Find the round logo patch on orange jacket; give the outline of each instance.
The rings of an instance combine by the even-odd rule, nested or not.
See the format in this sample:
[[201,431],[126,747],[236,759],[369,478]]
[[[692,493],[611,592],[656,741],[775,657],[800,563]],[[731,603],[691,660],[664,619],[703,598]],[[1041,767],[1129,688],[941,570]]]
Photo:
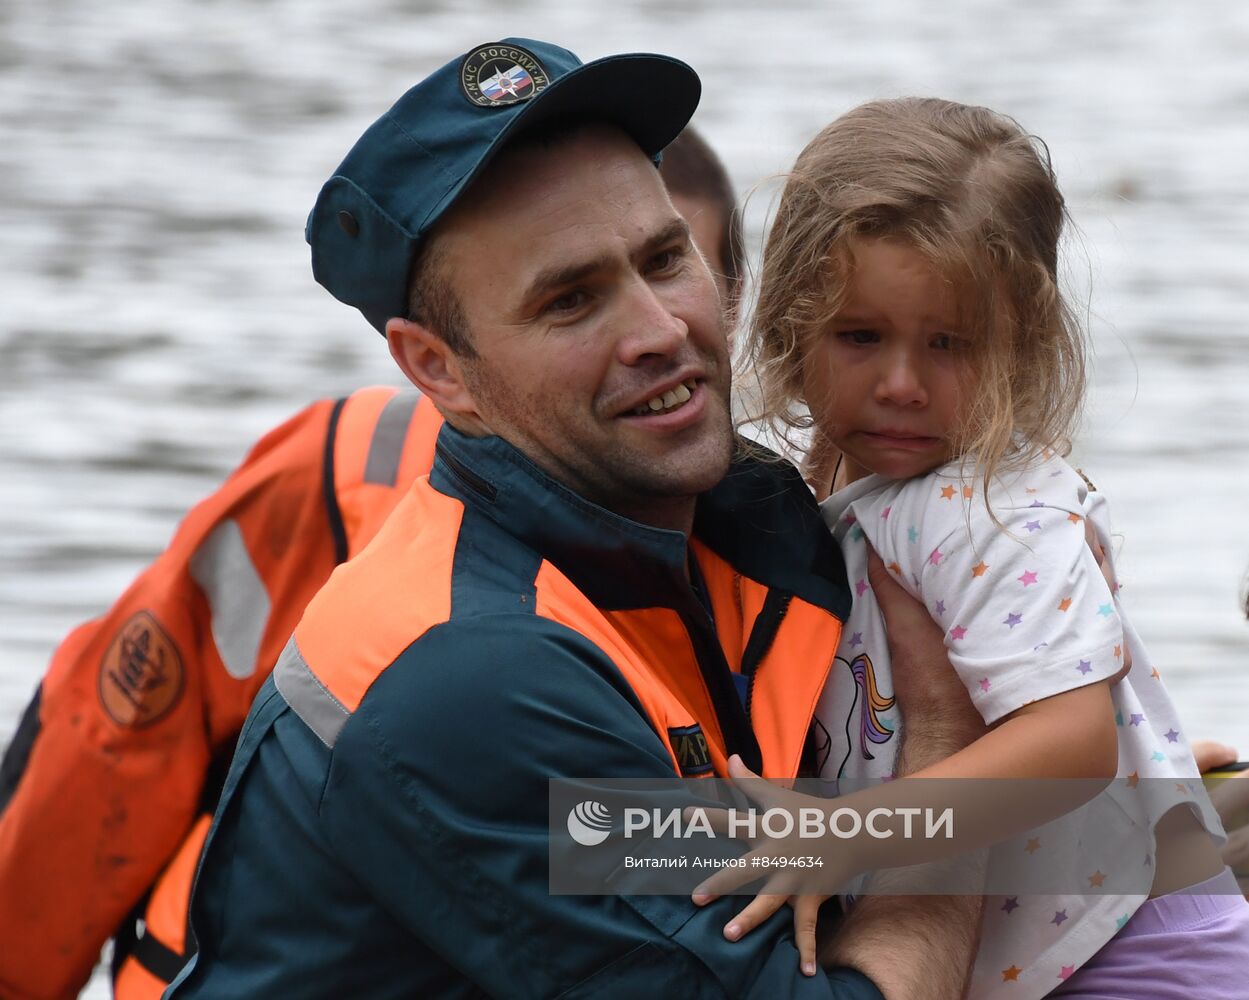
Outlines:
[[109,645],[102,662],[99,677],[100,698],[109,715],[120,725],[138,728],[155,722],[171,709],[182,693],[184,673],[181,657],[175,644],[150,613],[141,610],[130,617]]

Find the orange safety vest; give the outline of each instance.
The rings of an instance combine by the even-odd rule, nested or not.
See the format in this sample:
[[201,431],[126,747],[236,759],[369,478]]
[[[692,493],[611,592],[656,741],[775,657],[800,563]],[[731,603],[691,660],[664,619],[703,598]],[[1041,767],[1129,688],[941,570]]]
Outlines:
[[187,914],[190,886],[224,771],[248,710],[309,600],[337,565],[364,547],[412,481],[428,472],[441,417],[417,392],[378,387],[314,404],[263,438],[217,492],[192,509],[164,551],[105,615],[74,630],[60,646],[5,759],[0,799],[0,996],[17,1000],[73,997],[86,981],[106,939],[117,932],[116,995],[120,1000],[156,999],[188,955]]
[[[689,748],[678,737],[697,730],[706,736],[708,757],[705,773],[727,774],[727,758],[741,742],[758,744],[757,767],[766,778],[793,778],[799,774],[815,708],[834,658],[849,600],[841,561],[802,482],[790,467],[742,459],[721,484],[701,497],[691,544],[706,609],[690,613],[688,584],[664,584],[686,559],[683,538],[674,571],[654,548],[674,534],[633,524],[583,502],[569,503],[545,477],[516,471],[507,445],[490,438],[487,444],[444,427],[433,477],[414,484],[371,547],[338,572],[310,604],[275,672],[278,689],[328,746],[384,669],[401,657],[414,655],[424,634],[455,617],[451,603],[456,571],[468,582],[485,562],[496,567],[487,585],[508,592],[533,586],[532,614],[569,628],[591,642],[619,668],[672,757],[675,774],[690,774]],[[731,674],[750,676],[744,718]],[[616,572],[646,578],[614,586],[609,579]],[[535,550],[541,559],[530,581],[525,564]],[[722,727],[740,717],[749,724],[733,734]],[[469,510],[478,512],[475,531],[464,527]],[[710,610],[714,633],[700,626]],[[531,613],[524,597],[516,612]],[[485,529],[483,515],[500,527]]]

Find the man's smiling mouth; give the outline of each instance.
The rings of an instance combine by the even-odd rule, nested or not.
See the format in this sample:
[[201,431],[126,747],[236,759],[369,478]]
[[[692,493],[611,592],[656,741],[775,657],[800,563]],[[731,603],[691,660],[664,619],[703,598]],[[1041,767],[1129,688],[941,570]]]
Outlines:
[[676,410],[688,402],[696,388],[698,380],[694,378],[689,378],[679,384],[674,388],[652,398],[632,410],[630,415],[637,416],[645,416],[658,413],[667,413]]

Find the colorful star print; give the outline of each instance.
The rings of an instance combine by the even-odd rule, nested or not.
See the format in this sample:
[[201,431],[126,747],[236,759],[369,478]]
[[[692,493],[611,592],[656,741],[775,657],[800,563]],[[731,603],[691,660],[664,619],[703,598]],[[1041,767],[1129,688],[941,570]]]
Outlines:
[[1087,675],[1092,669],[1090,661],[1084,660],[1080,660],[1076,669],[1083,675]]
[[969,486],[964,486],[962,489],[962,495],[964,499],[971,499],[973,495],[973,488]]
[[964,638],[967,632],[966,628],[960,625],[957,625],[950,629],[950,637],[954,640],[960,640]]
[[1008,614],[1007,618],[1002,623],[1012,629],[1021,623],[1024,617],[1021,614],[1012,612]]
[[1087,877],[1091,887],[1102,887],[1107,876],[1098,869],[1093,875]]
[[1126,780],[1128,788],[1137,788],[1139,783],[1139,772],[1133,772],[1128,775]]
[[1058,605],[1058,611],[1065,612],[1069,609],[1073,602],[1071,598],[1063,598]]
[[1025,587],[1037,583],[1037,575],[1034,571],[1026,570],[1021,576],[1017,578]]
[[1057,926],[1059,926],[1068,919],[1068,917],[1065,909],[1055,912],[1054,918],[1050,922]]
[[1145,716],[1140,713],[1131,713],[1129,721],[1129,726],[1137,726],[1145,721]]
[[1082,522],[1083,518],[1076,514],[1070,513],[1067,518],[1070,523],[1074,524],[1078,524]]
[[1115,721],[1116,726],[1122,727],[1124,725],[1124,721],[1121,712],[1116,712]]
[[892,507],[885,507],[882,512],[881,518],[887,520],[891,511]]
[[1022,970],[1013,964],[1007,969],[1002,971],[1003,981],[1017,981]]
[[887,568],[896,575],[901,576],[902,574],[902,568],[896,561],[889,563]]
[[1019,907],[1019,905],[1017,897],[1009,897],[1004,902],[1001,908],[1001,910],[1009,914]]
[[852,634],[849,645],[852,649],[863,644],[862,636],[862,632],[856,632]]
[[856,524],[852,528],[850,532],[850,536],[854,541],[862,540],[865,536],[861,527]]
[[1117,930],[1121,930],[1130,919],[1130,914],[1124,914],[1116,919]]
[[1169,743],[1177,743],[1180,733],[1172,728],[1164,734]]
[[984,575],[988,568],[988,565],[982,561],[972,568],[971,572],[973,577],[978,578]]
[[909,526],[907,533],[909,542],[914,543],[918,541],[918,532],[915,526]]
[[933,610],[936,615],[940,616],[946,613],[945,605],[943,600],[938,600],[934,606]]
[[1035,500],[1029,505],[1031,509],[1032,508],[1042,508],[1047,507],[1045,503],[1039,500]]
[[1160,680],[1160,674],[1156,667],[1151,671],[1151,678],[1158,680]]
[[928,558],[928,562],[933,565],[939,565],[941,558],[945,555],[938,549],[934,549]]
[[1112,604],[1101,604],[1098,608],[1097,614],[1103,617],[1107,617],[1112,613],[1113,609]]
[[980,691],[988,693],[991,687],[991,683],[990,680],[986,678],[982,678],[979,682]]
[[1039,520],[1034,520],[1026,522],[1025,529],[1031,533],[1041,529],[1042,527]]
[[1064,981],[1074,974],[1075,968],[1074,966],[1062,966],[1058,976],[1059,979]]
[[861,578],[855,584],[856,595],[861,597],[869,588],[865,579]]
[[948,500],[953,498],[956,492],[953,485],[948,485],[941,489],[941,497]]
[[1164,761],[1166,758],[1164,754],[1159,751],[1155,751],[1151,757],[1152,760],[1158,762]]

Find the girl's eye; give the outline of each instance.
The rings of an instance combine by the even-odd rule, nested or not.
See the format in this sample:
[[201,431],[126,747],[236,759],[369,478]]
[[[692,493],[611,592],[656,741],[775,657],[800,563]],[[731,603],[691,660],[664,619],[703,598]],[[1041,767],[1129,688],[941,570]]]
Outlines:
[[946,333],[942,333],[935,336],[931,342],[931,346],[940,351],[956,351],[961,349],[966,346],[964,338],[954,334]]
[[865,329],[844,330],[838,333],[838,337],[844,341],[858,346],[862,346],[877,342],[879,338],[875,331]]

